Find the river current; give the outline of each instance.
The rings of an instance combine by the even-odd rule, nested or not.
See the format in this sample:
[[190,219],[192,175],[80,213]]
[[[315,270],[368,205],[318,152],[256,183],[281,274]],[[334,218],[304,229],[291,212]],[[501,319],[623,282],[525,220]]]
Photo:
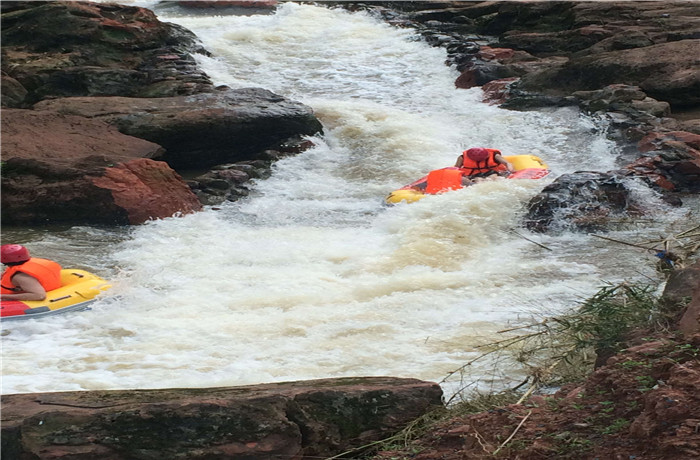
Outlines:
[[[568,230],[551,235],[530,234],[518,225],[525,204],[548,182],[562,174],[580,170],[607,171],[615,168],[619,152],[605,137],[605,125],[570,108],[533,112],[508,111],[482,102],[481,89],[454,89],[457,71],[445,66],[446,52],[423,43],[412,30],[393,28],[366,14],[284,2],[274,14],[243,16],[188,15],[174,8],[155,10],[163,21],[181,24],[194,32],[213,56],[196,58],[215,83],[234,87],[262,87],[311,106],[326,130],[310,151],[276,162],[271,178],[257,181],[250,197],[191,215],[165,219],[130,228],[65,227],[44,229],[3,229],[3,243],[25,243],[35,256],[55,259],[67,267],[85,268],[110,280],[115,286],[88,311],[2,325],[2,393],[106,389],[228,386],[333,377],[390,375],[436,381],[480,354],[479,345],[502,338],[498,331],[531,317],[552,314],[574,307],[606,283],[659,279],[648,252]],[[382,201],[389,192],[426,174],[428,170],[452,165],[460,151],[473,146],[495,147],[507,154],[536,154],[547,162],[553,173],[543,181],[497,181],[425,198],[419,202],[388,207]],[[646,236],[663,234],[684,221],[682,212],[669,209],[649,190],[638,183],[635,188],[655,217],[652,221],[623,226],[608,237],[642,241]],[[476,364],[474,374],[488,381],[491,363]],[[460,383],[447,381],[445,391]]]

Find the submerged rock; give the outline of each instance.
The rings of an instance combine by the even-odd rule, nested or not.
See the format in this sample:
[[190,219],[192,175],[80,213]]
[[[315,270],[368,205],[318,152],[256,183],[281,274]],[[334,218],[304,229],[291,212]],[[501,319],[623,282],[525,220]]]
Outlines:
[[625,177],[614,173],[586,172],[577,172],[561,176],[545,188],[528,203],[526,215],[524,219],[525,226],[532,231],[543,232],[565,229],[583,231],[597,231],[606,229],[612,217],[625,217],[631,214],[640,214],[640,207],[632,201]]

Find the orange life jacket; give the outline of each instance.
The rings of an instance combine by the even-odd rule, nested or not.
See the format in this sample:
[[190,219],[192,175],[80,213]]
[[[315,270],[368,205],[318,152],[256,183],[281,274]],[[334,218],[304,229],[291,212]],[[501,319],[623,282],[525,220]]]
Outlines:
[[461,179],[462,181],[463,172],[457,168],[445,168],[432,171],[427,175],[427,183],[425,193],[431,194],[435,194],[457,189],[462,188]]
[[487,148],[486,150],[490,153],[489,157],[483,161],[477,162],[471,159],[467,155],[467,150],[462,152],[462,164],[461,168],[465,176],[471,176],[487,172],[507,170],[506,166],[496,162],[494,158],[496,154],[501,154],[500,150]]
[[47,292],[61,287],[61,266],[57,263],[50,260],[38,258],[30,258],[29,260],[19,265],[9,266],[2,275],[0,285],[2,294],[10,294],[19,292],[12,282],[12,277],[19,272],[29,275],[37,279]]

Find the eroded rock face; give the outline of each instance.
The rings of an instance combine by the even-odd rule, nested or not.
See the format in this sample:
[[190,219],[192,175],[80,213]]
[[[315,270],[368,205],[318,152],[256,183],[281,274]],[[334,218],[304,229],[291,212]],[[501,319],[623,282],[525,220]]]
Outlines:
[[191,212],[201,209],[199,201],[182,179],[164,162],[150,159],[162,155],[163,149],[159,145],[121,133],[102,121],[51,112],[16,109],[4,109],[2,115],[2,222],[7,225],[19,224],[68,223],[137,224],[150,219],[168,217],[174,214]]
[[[256,165],[256,172],[247,177],[262,177],[277,157],[285,153],[285,144],[322,131],[310,108],[259,88],[234,90],[224,87],[215,89],[206,75],[198,69],[192,53],[208,53],[199,46],[194,34],[177,25],[159,22],[154,13],[142,8],[105,3],[73,2],[6,2],[2,4],[2,107],[32,109],[51,122],[42,128],[31,115],[22,115],[34,121],[3,140],[3,221],[6,225],[55,223],[106,224],[140,223],[149,219],[189,213],[201,208],[201,203],[214,204],[224,199],[234,199],[247,193],[243,175],[193,183],[194,195],[174,170],[184,175],[189,168],[200,171],[217,165],[248,162]],[[2,114],[17,128],[18,113]],[[230,187],[222,192],[219,187],[226,182]],[[106,130],[107,124],[119,129]]]
[[176,170],[191,168],[201,169],[220,164],[246,159],[291,137],[299,135],[313,135],[322,131],[322,126],[315,117],[311,108],[260,88],[231,89],[224,87],[218,91],[187,96],[160,98],[90,97],[64,98],[44,101],[33,106],[38,110],[47,110],[104,121],[116,127],[123,133],[151,141],[164,147],[165,151],[158,159],[165,161]]
[[335,379],[223,388],[74,392],[3,395],[2,458],[97,458],[113,460],[129,460],[163,458],[194,459],[214,459],[327,458],[354,447],[387,437],[428,411],[441,407],[442,392],[438,384],[411,379],[375,377]]
[[2,105],[9,107],[27,107],[40,100],[51,97],[118,95],[136,97],[160,97],[208,91],[213,87],[208,77],[197,68],[191,52],[206,52],[197,44],[195,35],[180,26],[159,21],[153,12],[143,8],[106,3],[74,2],[4,2],[16,5],[2,9],[2,70],[27,90],[24,99],[3,98]]
[[652,98],[664,101],[677,108],[692,107],[700,104],[700,58],[690,62],[686,59],[679,59],[678,56],[697,56],[697,50],[700,46],[700,40],[688,39],[638,48],[604,52],[569,60],[565,64],[525,75],[517,85],[521,90],[562,95],[566,95],[576,91],[593,90],[616,83],[637,85]]

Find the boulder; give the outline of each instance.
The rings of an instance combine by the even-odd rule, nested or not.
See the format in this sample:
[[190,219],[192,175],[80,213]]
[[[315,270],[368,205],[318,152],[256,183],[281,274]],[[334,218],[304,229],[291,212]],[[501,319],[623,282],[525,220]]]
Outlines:
[[670,105],[665,102],[661,102],[647,96],[638,86],[619,84],[613,84],[597,90],[589,91],[577,91],[571,95],[579,100],[579,106],[587,112],[591,113],[600,112],[621,112],[638,119],[641,118],[640,112],[646,114],[647,118],[656,117],[663,117],[670,114]]
[[492,104],[502,104],[508,98],[509,86],[519,79],[516,77],[494,80],[483,85],[482,89],[484,96],[482,101]]
[[572,174],[566,174],[559,177],[529,201],[524,221],[525,226],[532,231],[543,232],[562,230],[587,231],[598,231],[606,229],[612,217],[640,215],[643,208],[633,201],[624,174],[580,171]]
[[646,154],[625,168],[634,171],[638,175],[650,178],[652,182],[667,190],[697,193],[700,189],[700,135],[682,131],[669,131],[665,132],[653,132],[647,135],[638,142],[638,150]]
[[691,300],[684,311],[679,321],[678,330],[687,337],[692,336],[696,334],[700,334],[700,284],[698,284],[694,292]]
[[0,88],[2,97],[0,99],[0,104],[4,107],[21,107],[28,93],[26,89],[15,79],[9,76],[4,71],[1,73]]
[[162,155],[163,149],[157,144],[120,133],[113,127],[101,121],[52,112],[21,109],[4,109],[2,115],[2,150],[3,154],[2,189],[2,220],[4,225],[61,223],[82,224],[138,224],[150,219],[166,217],[200,210],[201,204],[183,180],[166,163],[151,159]]
[[178,25],[161,22],[152,11],[143,8],[107,3],[75,2],[5,2],[16,4],[14,8],[3,8],[1,37],[2,41],[2,70],[26,89],[27,93],[21,101],[3,98],[3,107],[25,107],[45,98],[74,96],[115,95],[138,97],[157,97],[187,94],[212,90],[213,86],[207,76],[197,68],[191,52],[207,53],[198,43],[194,34]]
[[231,89],[223,86],[218,92],[163,98],[91,97],[65,98],[43,101],[33,107],[39,110],[49,110],[68,115],[77,115],[106,122],[118,128],[120,132],[156,143],[164,147],[166,151],[157,158],[166,162],[175,169],[205,169],[215,165],[245,160],[290,138],[301,135],[315,135],[323,130],[310,107],[259,88]]
[[[671,272],[664,288],[661,298],[661,303],[669,308],[677,307],[679,305],[686,305],[690,299],[694,297],[695,292],[700,286],[700,261],[697,261],[691,265]],[[699,297],[694,300],[700,300]]]
[[266,459],[276,458],[299,459],[327,458],[394,434],[425,413],[442,407],[442,391],[437,383],[386,377],[346,378],[222,388],[96,391],[3,395],[2,458],[56,458],[120,460],[159,459]]
[[[525,75],[516,86],[523,91],[558,95],[569,94],[576,91],[594,90],[616,83],[638,86],[652,98],[668,102],[671,106],[680,108],[697,106],[700,102],[700,61],[697,50],[700,45],[700,39],[688,39],[639,48],[606,52],[572,58],[564,64]],[[682,55],[687,59],[678,59]]]

